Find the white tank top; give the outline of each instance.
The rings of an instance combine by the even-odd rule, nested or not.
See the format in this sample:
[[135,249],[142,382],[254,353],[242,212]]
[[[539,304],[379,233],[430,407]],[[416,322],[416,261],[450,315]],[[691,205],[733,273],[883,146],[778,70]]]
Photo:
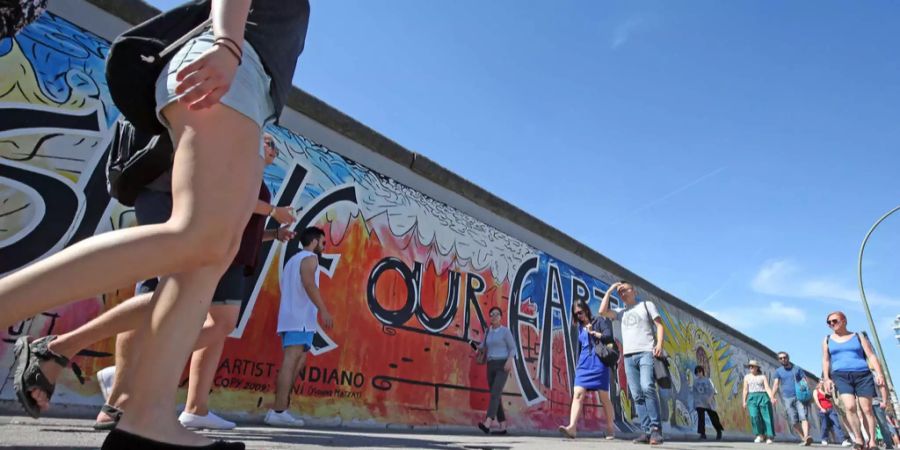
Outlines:
[[[282,272],[280,282],[281,295],[278,319],[277,332],[296,331],[309,331],[314,332],[318,330],[317,315],[318,309],[311,300],[304,287],[301,279],[300,268],[302,260],[309,257],[318,258],[313,252],[303,250],[289,259]],[[319,270],[315,272],[315,285],[319,286]]]
[[756,375],[749,373],[744,376],[747,381],[748,389],[748,393],[762,392],[765,393],[766,391],[764,382],[766,378],[764,374]]

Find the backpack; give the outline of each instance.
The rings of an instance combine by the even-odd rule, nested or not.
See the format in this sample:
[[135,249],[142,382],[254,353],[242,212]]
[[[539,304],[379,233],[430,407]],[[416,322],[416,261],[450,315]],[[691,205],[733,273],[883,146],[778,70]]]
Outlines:
[[107,181],[107,189],[110,196],[126,206],[133,206],[136,198],[141,189],[171,168],[174,148],[168,134],[153,135],[137,130],[126,118],[122,118],[117,122],[115,132],[111,143],[106,167]]

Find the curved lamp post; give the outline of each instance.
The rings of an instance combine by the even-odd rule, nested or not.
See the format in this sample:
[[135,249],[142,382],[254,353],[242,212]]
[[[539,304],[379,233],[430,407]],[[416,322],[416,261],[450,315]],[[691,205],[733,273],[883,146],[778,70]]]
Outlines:
[[881,365],[886,376],[890,395],[895,398],[884,400],[896,404],[896,394],[893,389],[893,384],[889,369],[887,365],[875,324],[872,317],[864,291],[862,273],[862,266],[863,256],[866,244],[869,238],[878,225],[884,221],[889,216],[900,209],[899,205],[882,216],[871,228],[866,235],[862,243],[859,254],[858,265],[858,281],[861,299],[877,349],[878,356]]

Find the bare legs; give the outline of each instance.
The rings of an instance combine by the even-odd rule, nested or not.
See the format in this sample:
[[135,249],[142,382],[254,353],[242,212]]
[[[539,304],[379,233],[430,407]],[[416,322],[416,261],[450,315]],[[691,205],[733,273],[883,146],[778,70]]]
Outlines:
[[615,435],[615,415],[614,410],[609,393],[608,391],[598,391],[598,395],[603,408],[606,419],[607,431],[607,438],[611,437]]
[[209,412],[209,394],[227,336],[234,328],[241,308],[236,305],[213,305],[210,309],[206,322],[196,345],[198,349],[194,351],[191,357],[187,397],[184,411],[195,415],[206,416]]
[[[564,431],[573,438],[577,435],[577,423],[581,415],[583,408],[583,403],[586,396],[587,392],[583,387],[577,386],[574,389],[570,412],[569,425],[560,427],[560,431]],[[598,396],[604,410],[604,414],[606,419],[607,436],[613,436],[615,432],[614,417],[614,412],[608,391],[597,391]]]
[[284,355],[281,367],[277,376],[275,401],[273,407],[274,411],[282,411],[288,408],[290,396],[292,391],[294,381],[305,363],[306,359],[306,352],[302,346],[291,346],[284,349]]

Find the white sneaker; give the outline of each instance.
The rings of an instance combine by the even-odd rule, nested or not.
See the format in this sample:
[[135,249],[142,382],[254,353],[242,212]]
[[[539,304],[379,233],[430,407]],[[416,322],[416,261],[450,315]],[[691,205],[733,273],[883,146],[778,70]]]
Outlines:
[[829,444],[827,440],[823,440],[822,442],[821,440],[821,445],[824,446],[828,446],[828,444]]
[[304,421],[301,419],[293,417],[286,411],[279,413],[271,409],[267,413],[264,420],[266,425],[278,427],[300,427],[304,426]]
[[102,369],[95,374],[103,397],[105,402],[108,402],[114,382],[116,368],[115,366],[111,366]]
[[851,441],[848,439],[846,440],[844,440],[841,445],[843,447],[850,447],[853,445]]
[[767,438],[765,442],[767,444],[773,444],[773,440],[771,438]]
[[761,436],[757,436],[753,442],[756,443],[761,443],[763,442],[763,438]]
[[229,430],[235,428],[236,424],[220,417],[210,411],[207,415],[203,416],[185,412],[183,412],[179,415],[178,420],[185,428],[190,428],[216,430]]

